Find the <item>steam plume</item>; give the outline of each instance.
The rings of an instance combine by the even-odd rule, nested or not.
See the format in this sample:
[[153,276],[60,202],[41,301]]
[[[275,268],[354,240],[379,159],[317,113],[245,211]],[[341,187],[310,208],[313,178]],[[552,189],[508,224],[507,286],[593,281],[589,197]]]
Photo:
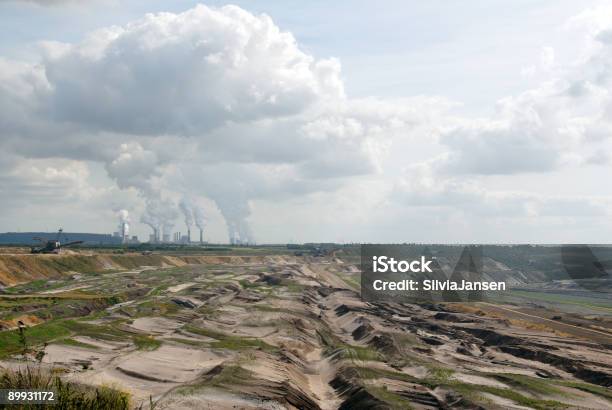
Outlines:
[[188,199],[184,198],[179,202],[179,207],[184,216],[185,225],[186,225],[189,230],[192,226],[194,222],[194,215],[193,208],[190,201]]
[[195,224],[200,230],[204,230],[204,228],[206,224],[206,220],[205,215],[202,209],[202,208],[196,206],[193,210],[193,215],[195,219]]
[[141,217],[141,221],[152,228],[156,241],[159,241],[162,230],[164,234],[171,234],[176,219],[178,215],[175,204],[171,200],[158,198],[151,199],[147,199],[145,212]]
[[250,214],[250,208],[247,201],[243,201],[227,199],[219,200],[216,201],[226,221],[230,244],[251,244],[255,243],[247,218]]
[[129,234],[130,224],[129,213],[126,209],[122,209],[118,211],[119,223],[119,231],[121,234],[124,240]]

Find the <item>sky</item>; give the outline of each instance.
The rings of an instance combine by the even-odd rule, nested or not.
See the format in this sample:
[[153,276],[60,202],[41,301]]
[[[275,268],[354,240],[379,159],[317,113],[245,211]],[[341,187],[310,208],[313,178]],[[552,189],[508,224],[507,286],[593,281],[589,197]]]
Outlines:
[[54,230],[112,232],[127,211],[132,233],[143,239],[155,228],[169,233],[204,226],[205,240],[226,243],[230,237],[261,243],[313,242],[560,243],[610,243],[612,228],[612,185],[607,182],[612,170],[612,8],[600,1],[428,2],[406,1],[250,1],[226,2],[77,0],[0,1],[0,225],[0,231]]

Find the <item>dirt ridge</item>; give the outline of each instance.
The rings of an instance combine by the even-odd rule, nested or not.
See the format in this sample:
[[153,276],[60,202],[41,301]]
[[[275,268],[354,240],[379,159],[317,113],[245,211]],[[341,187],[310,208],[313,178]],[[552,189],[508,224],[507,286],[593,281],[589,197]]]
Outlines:
[[73,253],[75,254],[51,255],[5,254],[0,254],[0,285],[7,287],[25,283],[40,279],[59,279],[66,275],[76,273],[92,273],[113,270],[124,270],[133,269],[145,266],[164,267],[177,267],[187,265],[210,264],[248,264],[265,262],[268,256],[252,256],[178,255],[163,255],[159,254],[143,255],[139,253],[119,254],[100,254],[90,255]]

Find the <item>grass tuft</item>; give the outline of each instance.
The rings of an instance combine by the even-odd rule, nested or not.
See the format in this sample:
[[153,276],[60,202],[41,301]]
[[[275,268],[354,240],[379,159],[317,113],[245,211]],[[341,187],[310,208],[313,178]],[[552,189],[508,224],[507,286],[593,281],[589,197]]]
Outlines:
[[150,351],[158,349],[162,343],[158,340],[149,335],[136,335],[131,338],[138,349],[139,350],[145,350]]
[[[94,387],[73,383],[63,382],[61,378],[37,367],[28,367],[13,371],[6,370],[0,373],[0,389],[26,389],[53,390],[56,394],[56,405],[58,409],[116,410],[126,410],[130,408],[130,394],[108,387]],[[14,408],[37,408],[40,406],[22,406]]]
[[339,358],[344,359],[348,359],[353,361],[357,360],[362,361],[385,361],[385,356],[377,350],[368,347],[345,345],[339,349],[340,351]]

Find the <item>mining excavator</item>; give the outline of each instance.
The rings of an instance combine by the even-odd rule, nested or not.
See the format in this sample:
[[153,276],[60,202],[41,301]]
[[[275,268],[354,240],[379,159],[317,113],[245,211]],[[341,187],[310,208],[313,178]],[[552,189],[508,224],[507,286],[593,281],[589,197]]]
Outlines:
[[63,230],[61,227],[58,231],[56,239],[45,240],[39,237],[32,238],[36,241],[38,241],[42,244],[39,246],[35,246],[31,248],[31,254],[59,254],[61,249],[67,247],[83,243],[83,241],[74,241],[66,243],[61,243],[60,240]]

